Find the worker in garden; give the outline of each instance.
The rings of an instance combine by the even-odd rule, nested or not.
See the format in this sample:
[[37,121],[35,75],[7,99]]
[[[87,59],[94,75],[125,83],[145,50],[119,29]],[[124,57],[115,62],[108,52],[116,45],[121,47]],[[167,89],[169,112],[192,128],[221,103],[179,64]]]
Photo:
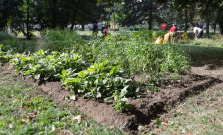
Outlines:
[[160,29],[165,32],[167,31],[168,27],[167,23],[165,21],[161,26],[161,28]]
[[173,24],[173,27],[171,29],[171,43],[175,42],[177,39],[177,31],[178,29],[176,24]]
[[92,28],[93,34],[91,34],[95,37],[96,36],[97,37],[98,30],[98,26],[96,20],[93,24]]
[[101,31],[102,35],[105,28],[107,25],[105,22],[102,27]]
[[104,38],[108,36],[110,34],[108,30],[108,26],[105,26],[104,31],[103,29],[103,34]]
[[197,40],[197,39],[202,37],[203,33],[203,29],[202,29],[198,27],[193,27],[193,31],[195,34],[195,35],[194,39]]
[[176,24],[173,24],[173,28],[172,26],[171,31],[172,34],[176,34],[178,29]]

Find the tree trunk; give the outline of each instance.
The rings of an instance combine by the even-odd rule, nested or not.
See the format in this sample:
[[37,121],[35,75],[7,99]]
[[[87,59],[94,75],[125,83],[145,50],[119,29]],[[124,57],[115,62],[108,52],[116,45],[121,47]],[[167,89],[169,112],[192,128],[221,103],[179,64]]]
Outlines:
[[206,28],[206,33],[208,39],[209,37],[209,13],[207,13]]
[[82,31],[84,31],[84,24],[82,24]]
[[53,0],[53,4],[51,5],[52,11],[52,18],[51,22],[52,26],[52,29],[55,29],[57,26],[57,18],[58,20],[57,15],[57,1],[55,0]]
[[25,32],[24,27],[19,25],[20,26],[18,26],[21,31],[22,31],[23,35],[27,37],[27,33]]
[[219,29],[222,36],[223,34],[223,19],[219,24]]
[[213,24],[214,34],[216,34],[216,24]]
[[70,31],[74,31],[73,30],[75,24],[77,13],[77,6],[78,8],[77,4],[77,0],[75,0],[75,6],[73,14],[73,18],[72,19]]
[[209,7],[209,1],[206,6],[206,35],[208,39],[209,37],[209,21],[210,23],[209,14],[210,14]]
[[29,0],[27,0],[27,6],[28,4],[27,11],[27,25],[26,23],[27,29],[27,37],[26,35],[27,40],[31,40],[31,36],[29,28],[29,16],[30,18],[29,11]]
[[188,13],[186,9],[185,9],[184,13],[185,11],[185,23],[184,32],[187,32],[188,27],[187,29],[188,21]]
[[153,18],[152,13],[152,7],[150,3],[149,8],[149,17],[148,26],[149,24],[148,29],[151,30],[152,30],[152,22]]

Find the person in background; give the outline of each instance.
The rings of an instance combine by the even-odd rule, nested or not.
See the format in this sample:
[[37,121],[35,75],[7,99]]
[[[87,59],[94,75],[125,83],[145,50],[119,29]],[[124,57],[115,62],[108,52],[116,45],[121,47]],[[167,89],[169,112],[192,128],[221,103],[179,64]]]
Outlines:
[[170,33],[171,31],[171,43],[174,43],[177,39],[177,31],[178,29],[176,24],[173,24],[173,28],[172,26]]
[[97,29],[100,30],[102,30],[102,24],[100,23],[97,24]]
[[106,26],[107,26],[105,22],[102,27],[101,32],[103,35],[103,32]]
[[201,28],[203,28],[203,24],[201,22],[199,25],[199,28],[203,29]]
[[167,31],[168,27],[167,23],[165,21],[161,26],[161,28],[160,29],[165,32]]
[[203,34],[203,29],[202,29],[198,27],[193,27],[193,31],[195,34],[195,38],[194,36],[195,40],[198,40],[198,38],[201,38]]
[[103,29],[103,34],[104,38],[108,36],[110,34],[108,30],[108,26],[105,26],[104,31]]
[[92,28],[93,34],[92,35],[97,37],[98,27],[96,20],[93,24]]
[[176,34],[178,29],[176,24],[173,24],[173,28],[172,26],[171,31],[172,34]]

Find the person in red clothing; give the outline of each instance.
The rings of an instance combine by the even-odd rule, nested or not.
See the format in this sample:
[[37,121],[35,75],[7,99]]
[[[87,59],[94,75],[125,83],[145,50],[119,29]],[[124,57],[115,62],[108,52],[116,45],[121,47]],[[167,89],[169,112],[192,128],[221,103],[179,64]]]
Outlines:
[[174,23],[172,29],[171,27],[171,32],[175,34],[176,34],[178,29],[177,30],[177,25],[175,24]]
[[164,22],[161,26],[161,28],[160,29],[165,32],[166,32],[166,31],[168,28],[168,26],[166,22]]
[[173,24],[173,27],[171,29],[171,43],[174,43],[177,39],[177,29],[178,31],[177,26],[176,24]]
[[110,34],[108,30],[108,26],[105,26],[105,29],[103,31],[103,36],[106,37]]

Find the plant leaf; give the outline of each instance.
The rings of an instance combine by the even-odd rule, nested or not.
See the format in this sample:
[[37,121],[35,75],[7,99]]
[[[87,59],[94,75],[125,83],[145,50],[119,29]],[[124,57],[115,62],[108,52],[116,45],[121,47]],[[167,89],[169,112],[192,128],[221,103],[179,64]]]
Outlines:
[[81,78],[75,78],[75,82],[78,83],[81,81]]
[[126,98],[122,98],[121,101],[126,102],[128,102],[128,99]]
[[128,85],[126,86],[121,90],[121,94],[119,95],[122,97],[124,97],[127,92],[127,88],[130,86]]
[[113,100],[113,98],[112,97],[108,97],[103,100],[106,102],[112,102]]
[[40,74],[37,74],[33,77],[37,80],[40,79]]
[[65,76],[67,72],[66,70],[62,70],[62,75]]
[[75,102],[77,99],[75,95],[72,95],[71,97],[70,95],[70,99],[74,100]]
[[78,75],[79,77],[84,78],[85,76],[85,71],[81,71]]
[[63,82],[68,83],[70,83],[75,82],[75,78],[68,78]]
[[100,92],[97,92],[96,98],[101,98],[102,96]]
[[114,76],[115,75],[118,73],[118,67],[116,66],[112,68],[110,74]]

